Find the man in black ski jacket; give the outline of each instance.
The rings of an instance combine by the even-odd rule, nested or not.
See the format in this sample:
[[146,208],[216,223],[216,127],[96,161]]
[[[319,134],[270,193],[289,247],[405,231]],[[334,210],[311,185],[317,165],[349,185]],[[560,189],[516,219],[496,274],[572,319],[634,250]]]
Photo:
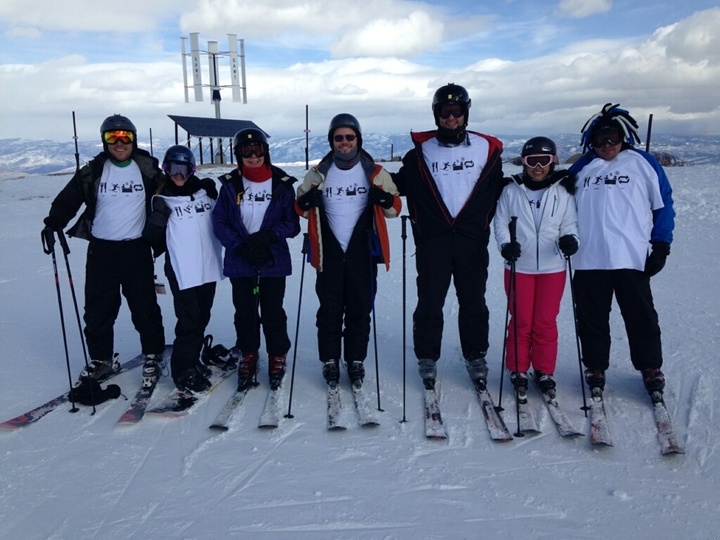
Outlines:
[[451,279],[454,283],[459,303],[458,323],[462,353],[470,376],[477,385],[484,387],[487,379],[486,353],[488,349],[489,315],[485,300],[485,293],[489,260],[488,249],[490,226],[498,199],[504,185],[501,161],[502,143],[496,138],[466,130],[471,101],[465,88],[451,83],[438,89],[433,98],[433,113],[438,130],[434,131],[410,133],[415,147],[404,156],[402,168],[392,176],[402,196],[406,196],[416,250],[417,288],[418,302],[413,318],[413,338],[420,374],[427,388],[434,388],[437,361],[440,357],[443,328],[443,307]]
[[62,231],[84,204],[86,208],[79,219],[68,231],[68,235],[89,240],[86,268],[84,319],[88,351],[91,361],[80,377],[104,378],[120,369],[119,361],[114,356],[113,329],[121,303],[121,292],[126,298],[134,326],[140,335],[142,351],[145,356],[144,380],[159,376],[165,341],[160,307],[157,302],[154,281],[154,262],[150,246],[141,236],[150,207],[150,201],[162,173],[157,160],[147,152],[137,147],[137,130],[129,119],[117,114],[106,118],[100,130],[104,150],[78,171],[53,201],[49,214],[44,221],[47,231]]

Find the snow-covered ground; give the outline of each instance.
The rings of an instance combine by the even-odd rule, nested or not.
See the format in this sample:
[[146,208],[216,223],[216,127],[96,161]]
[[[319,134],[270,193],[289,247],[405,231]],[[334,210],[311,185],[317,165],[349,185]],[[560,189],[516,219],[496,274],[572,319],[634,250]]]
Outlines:
[[[435,441],[424,438],[421,387],[412,352],[410,321],[416,299],[412,235],[407,240],[407,373],[404,399],[401,219],[389,221],[394,253],[390,273],[380,270],[376,312],[382,426],[368,429],[353,425],[343,433],[326,431],[325,388],[316,356],[314,270],[305,268],[291,418],[270,432],[256,427],[268,387],[265,371],[227,433],[212,432],[208,426],[233,390],[234,382],[225,382],[183,419],[146,418],[132,428],[115,424],[127,405],[123,398],[99,406],[94,417],[88,407],[73,415],[66,405],[28,428],[0,433],[0,537],[4,539],[90,539],[347,538],[370,539],[473,538],[631,539],[660,538],[711,539],[720,537],[720,419],[718,352],[720,348],[720,211],[717,182],[720,165],[668,169],[675,193],[677,224],[672,254],[665,269],[652,281],[663,332],[668,407],[687,454],[661,457],[650,407],[639,377],[629,362],[625,333],[617,309],[613,311],[613,345],[606,397],[615,447],[592,448],[587,437],[570,440],[560,438],[535,393],[530,397],[541,420],[542,434],[503,443],[492,443],[460,358],[456,322],[457,302],[451,289],[446,305],[446,328],[437,390],[449,440]],[[0,421],[19,414],[66,390],[68,384],[51,259],[42,252],[39,234],[51,201],[69,176],[0,176],[0,358]],[[587,433],[569,293],[560,314],[559,402],[573,421]],[[501,260],[493,246],[488,298],[491,314],[490,389],[497,401],[506,301],[501,284]],[[234,341],[229,281],[219,285],[209,332],[228,347]],[[58,260],[74,379],[82,367],[82,353],[62,256]],[[296,273],[289,279],[286,301],[291,339],[295,338],[301,269],[301,236],[291,242]],[[139,353],[139,342],[124,305],[116,326],[115,348],[124,360]],[[86,242],[70,239],[70,263],[82,307]],[[140,384],[137,369],[114,379],[130,397]],[[168,343],[172,341],[174,321],[170,297],[161,298]],[[371,342],[367,388],[375,390],[375,358]],[[515,431],[508,386],[503,393],[507,424]],[[172,389],[170,379],[163,377],[155,399]],[[301,178],[305,167],[288,165],[287,170]],[[285,384],[285,410],[290,383]]]

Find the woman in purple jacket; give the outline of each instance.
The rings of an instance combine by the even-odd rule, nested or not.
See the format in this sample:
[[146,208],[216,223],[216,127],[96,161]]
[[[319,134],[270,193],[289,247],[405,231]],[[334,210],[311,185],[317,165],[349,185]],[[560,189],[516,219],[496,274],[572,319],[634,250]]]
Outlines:
[[292,185],[297,180],[271,164],[267,139],[261,129],[250,128],[241,130],[234,136],[233,145],[239,168],[219,178],[222,185],[218,201],[213,212],[213,222],[215,234],[225,248],[224,273],[230,279],[235,310],[234,323],[237,337],[233,353],[241,356],[238,366],[238,390],[245,390],[253,381],[256,374],[259,355],[261,321],[267,349],[270,385],[273,389],[279,387],[285,374],[286,358],[290,345],[287,329],[287,318],[283,306],[287,277],[292,271],[290,255],[286,239],[294,237],[300,233],[299,218],[294,209],[295,192]]

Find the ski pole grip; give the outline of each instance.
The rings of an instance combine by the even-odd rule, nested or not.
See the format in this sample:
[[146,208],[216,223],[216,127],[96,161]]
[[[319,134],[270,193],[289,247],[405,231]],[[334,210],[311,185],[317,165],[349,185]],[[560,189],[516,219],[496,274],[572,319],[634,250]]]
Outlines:
[[54,252],[54,244],[55,240],[53,234],[53,230],[46,226],[41,232],[41,241],[43,246],[43,250],[45,254],[50,254]]
[[512,216],[509,225],[510,238],[511,242],[516,242],[517,238],[516,234],[517,220],[517,216]]
[[309,237],[307,232],[303,234],[303,240],[301,252],[304,255],[308,253],[308,241]]
[[401,215],[401,237],[404,241],[407,237],[407,227],[406,223],[409,216],[405,215]]
[[61,230],[57,232],[59,241],[65,255],[69,254],[70,250],[64,232]]

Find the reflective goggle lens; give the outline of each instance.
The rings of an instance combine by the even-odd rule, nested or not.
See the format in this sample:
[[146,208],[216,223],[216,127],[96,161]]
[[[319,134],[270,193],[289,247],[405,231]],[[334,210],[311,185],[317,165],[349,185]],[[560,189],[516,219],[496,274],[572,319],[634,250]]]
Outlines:
[[118,130],[113,131],[108,131],[103,134],[103,139],[105,143],[112,145],[119,141],[125,144],[131,144],[134,140],[134,134],[132,131]]
[[244,158],[250,158],[254,156],[259,158],[264,156],[264,151],[262,146],[257,144],[247,144],[242,147],[241,152],[241,156]]
[[538,155],[529,155],[522,158],[523,164],[531,168],[537,167],[538,166],[543,167],[547,167],[553,162],[554,156],[547,154],[542,154]]
[[333,137],[334,141],[337,142],[342,142],[343,140],[344,139],[350,142],[354,141],[356,139],[356,135],[352,134],[348,134],[342,135],[343,134],[338,134]]
[[621,139],[619,135],[615,136],[605,137],[599,137],[595,138],[593,145],[596,148],[601,148],[607,146],[615,146],[621,143]]
[[465,108],[460,105],[454,104],[448,105],[442,105],[439,112],[439,116],[443,119],[447,119],[451,116],[457,119],[463,117],[465,114]]
[[180,163],[170,162],[168,170],[168,176],[173,177],[178,175],[184,178],[188,178],[190,175],[190,167],[185,163]]

